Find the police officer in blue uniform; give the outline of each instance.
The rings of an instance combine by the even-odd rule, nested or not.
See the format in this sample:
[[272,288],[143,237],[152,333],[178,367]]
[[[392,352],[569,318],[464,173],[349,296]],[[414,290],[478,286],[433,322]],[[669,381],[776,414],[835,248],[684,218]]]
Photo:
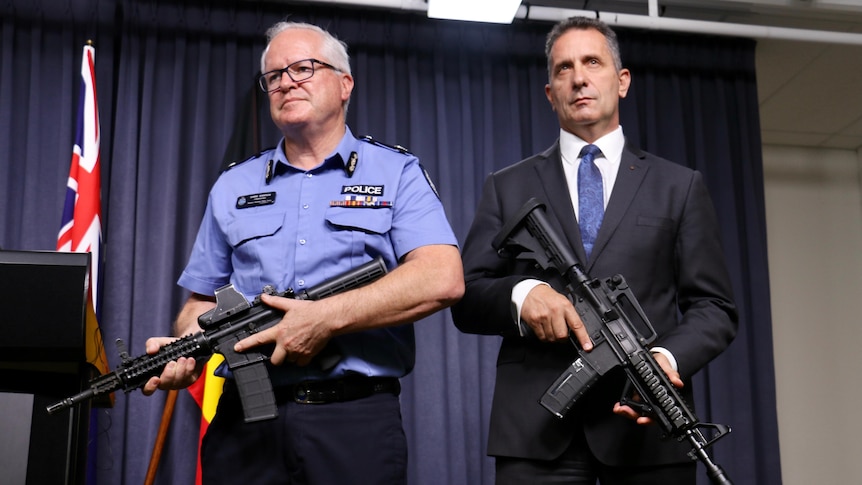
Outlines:
[[[263,344],[275,344],[269,368],[279,407],[278,419],[247,424],[230,378],[205,438],[201,454],[205,485],[251,482],[258,484],[406,484],[407,452],[400,412],[398,379],[413,369],[415,350],[412,322],[453,304],[463,295],[464,285],[459,250],[441,203],[415,156],[402,149],[354,137],[344,120],[353,85],[346,45],[314,25],[280,22],[267,31],[269,43],[261,58],[260,87],[269,94],[271,117],[284,136],[276,147],[227,169],[214,184],[192,253],[178,283],[192,293],[175,321],[176,337],[199,331],[197,317],[215,306],[214,290],[229,283],[251,300],[267,285],[300,291],[382,255],[390,272],[372,284],[317,301],[297,300],[262,294],[262,301],[286,313],[278,325],[238,342],[236,351],[245,351]],[[145,385],[144,393],[186,387],[198,377],[200,364],[182,357]],[[146,342],[151,353],[171,339],[159,337]]]

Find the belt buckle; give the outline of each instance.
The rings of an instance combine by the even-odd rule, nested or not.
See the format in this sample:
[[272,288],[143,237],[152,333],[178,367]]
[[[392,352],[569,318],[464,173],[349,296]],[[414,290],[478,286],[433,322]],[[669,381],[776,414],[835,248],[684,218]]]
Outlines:
[[[326,400],[318,398],[314,400],[311,396],[313,392],[307,383],[303,382],[294,386],[293,397],[294,402],[301,404],[323,404],[327,402]],[[319,392],[315,394],[321,395]]]

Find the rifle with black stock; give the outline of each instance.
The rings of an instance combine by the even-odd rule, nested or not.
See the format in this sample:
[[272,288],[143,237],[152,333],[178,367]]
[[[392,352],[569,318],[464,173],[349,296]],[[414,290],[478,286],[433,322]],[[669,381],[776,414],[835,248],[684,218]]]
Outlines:
[[[492,245],[501,257],[531,260],[544,269],[557,270],[566,284],[565,291],[571,299],[594,344],[590,353],[582,350],[570,332],[569,338],[578,350],[578,357],[547,390],[540,400],[540,404],[559,418],[563,418],[579,398],[584,394],[604,375],[614,368],[622,367],[628,377],[620,402],[654,418],[666,435],[680,441],[687,440],[693,446],[688,456],[703,463],[710,481],[717,485],[733,485],[724,470],[711,459],[706,449],[730,432],[730,427],[721,424],[701,423],[658,364],[647,346],[656,338],[656,333],[622,274],[599,280],[589,277],[578,264],[575,256],[549,223],[542,203],[531,197],[493,239]],[[703,429],[710,429],[714,435],[709,440],[703,433]],[[636,328],[646,329],[647,336],[643,336]],[[638,319],[638,328],[632,320],[633,316]]]
[[[117,341],[122,362],[115,371],[90,380],[88,389],[47,407],[47,413],[53,414],[90,399],[122,389],[127,393],[143,386],[151,377],[160,375],[167,364],[182,357],[205,358],[221,352],[234,376],[242,403],[246,423],[275,418],[278,414],[272,387],[266,366],[267,356],[254,349],[239,354],[233,350],[235,344],[246,337],[276,325],[285,313],[262,303],[259,295],[251,304],[231,283],[216,290],[216,307],[197,318],[202,331],[181,338],[164,346],[155,354],[130,358],[121,340]],[[279,293],[269,286],[264,288],[264,293],[299,300],[317,300],[363,286],[383,276],[387,271],[384,261],[380,257],[297,294],[292,289]],[[330,359],[338,356],[325,356]]]

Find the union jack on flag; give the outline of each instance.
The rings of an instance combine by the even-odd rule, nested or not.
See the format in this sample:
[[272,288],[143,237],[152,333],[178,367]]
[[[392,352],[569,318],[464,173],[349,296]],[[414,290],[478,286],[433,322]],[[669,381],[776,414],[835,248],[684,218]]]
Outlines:
[[58,236],[57,250],[69,252],[91,252],[90,284],[89,290],[94,310],[98,311],[97,299],[101,240],[100,152],[100,126],[97,102],[94,66],[95,48],[91,45],[86,45],[83,49],[81,72],[82,79],[77,116],[77,127],[66,193],[61,228]]

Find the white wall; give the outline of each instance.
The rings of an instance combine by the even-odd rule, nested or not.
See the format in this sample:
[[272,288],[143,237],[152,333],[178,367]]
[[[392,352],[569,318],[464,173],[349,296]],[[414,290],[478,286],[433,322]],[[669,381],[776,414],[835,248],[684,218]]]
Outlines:
[[862,189],[862,151],[764,146],[765,193],[778,413],[783,481],[784,485],[862,484],[862,377]]

